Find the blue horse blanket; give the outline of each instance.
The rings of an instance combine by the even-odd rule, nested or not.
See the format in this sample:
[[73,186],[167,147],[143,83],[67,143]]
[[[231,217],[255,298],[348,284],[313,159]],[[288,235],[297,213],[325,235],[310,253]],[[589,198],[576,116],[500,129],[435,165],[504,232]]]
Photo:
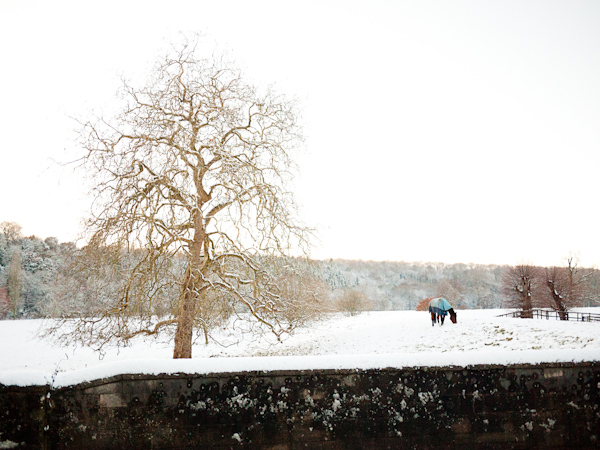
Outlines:
[[448,310],[452,308],[452,307],[446,299],[442,297],[438,297],[440,298],[435,298],[430,301],[429,306],[429,311],[442,316],[446,316]]

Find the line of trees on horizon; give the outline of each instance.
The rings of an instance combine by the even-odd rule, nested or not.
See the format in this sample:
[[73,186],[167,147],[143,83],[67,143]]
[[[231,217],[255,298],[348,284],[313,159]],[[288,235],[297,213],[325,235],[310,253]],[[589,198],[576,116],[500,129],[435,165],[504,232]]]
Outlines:
[[[308,261],[307,271],[311,273],[311,280],[299,284],[297,280],[288,280],[288,285],[309,309],[316,306],[306,292],[318,291],[323,301],[322,311],[340,311],[350,314],[356,314],[362,311],[415,310],[421,300],[436,296],[444,296],[458,309],[514,308],[528,311],[537,307],[550,308],[562,314],[577,306],[600,306],[600,273],[597,269],[580,267],[576,258],[568,257],[563,267],[517,266],[347,260]],[[76,314],[91,314],[96,307],[113,302],[125,281],[123,274],[136,265],[135,251],[129,257],[130,267],[111,265],[110,252],[89,254],[85,264],[77,258],[84,251],[73,242],[61,243],[54,237],[43,239],[33,236],[23,237],[19,224],[3,221],[0,225],[0,318],[18,319],[23,318],[64,317]],[[180,294],[165,283],[155,302],[156,311],[160,312],[160,305],[167,305],[171,297],[176,297]],[[207,313],[207,322],[221,322],[227,319],[233,311],[221,308]],[[180,261],[170,266],[184,270],[184,262]]]

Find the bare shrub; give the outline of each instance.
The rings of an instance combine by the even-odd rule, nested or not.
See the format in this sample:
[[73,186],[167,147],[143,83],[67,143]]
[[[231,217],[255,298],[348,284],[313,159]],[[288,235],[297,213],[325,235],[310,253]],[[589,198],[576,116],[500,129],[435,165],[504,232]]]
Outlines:
[[416,307],[416,311],[428,311],[430,301],[435,297],[429,297],[431,298],[426,298],[422,300],[419,301]]
[[372,303],[366,293],[362,290],[358,288],[346,288],[336,295],[335,302],[335,306],[337,310],[348,316],[355,316],[360,314],[360,313],[371,309]]

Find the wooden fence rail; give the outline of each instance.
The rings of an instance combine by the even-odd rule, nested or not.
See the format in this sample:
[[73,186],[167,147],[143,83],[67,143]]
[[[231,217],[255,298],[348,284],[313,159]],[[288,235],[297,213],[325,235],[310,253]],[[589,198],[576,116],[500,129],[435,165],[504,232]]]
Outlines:
[[575,312],[571,311],[564,312],[542,309],[532,309],[530,310],[519,310],[500,315],[499,317],[528,318],[544,319],[548,320],[552,319],[559,320],[566,320],[580,322],[600,322],[600,314]]

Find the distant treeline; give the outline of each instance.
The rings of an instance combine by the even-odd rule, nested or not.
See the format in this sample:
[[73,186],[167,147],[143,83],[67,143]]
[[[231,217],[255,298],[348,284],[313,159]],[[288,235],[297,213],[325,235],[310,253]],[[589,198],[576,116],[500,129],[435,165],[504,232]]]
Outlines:
[[[341,299],[348,299],[349,293],[360,294],[358,308],[377,310],[414,310],[420,300],[434,296],[445,296],[457,308],[500,308],[512,305],[504,287],[509,266],[489,265],[361,261],[350,260],[312,261],[312,272],[331,289],[332,302]],[[56,310],[85,311],[91,301],[86,295],[86,290],[65,288],[69,286],[85,285],[86,280],[69,280],[79,275],[70,269],[79,250],[73,242],[61,243],[55,238],[22,237],[19,224],[3,222],[0,226],[0,318],[28,318],[54,316]],[[600,271],[588,268],[588,294],[580,306],[595,306],[600,304]],[[104,284],[104,295],[108,296],[117,291],[114,286],[120,282],[113,271]],[[177,295],[173,291],[164,295]],[[99,301],[96,292],[94,301]]]
[[78,251],[74,243],[59,243],[57,238],[51,237],[43,240],[36,237],[23,237],[20,232],[20,227],[13,223],[1,223],[0,228],[0,318],[21,318],[40,317],[45,315],[44,305],[48,303],[52,298],[56,288],[57,275],[64,263]]
[[322,277],[334,290],[353,288],[364,291],[372,303],[372,310],[414,310],[420,300],[434,296],[445,296],[458,308],[500,308],[504,306],[504,299],[501,293],[502,276],[506,270],[506,266],[429,263],[388,262],[345,260],[319,261]]
[[[514,302],[512,293],[515,267],[503,265],[494,265],[427,263],[361,261],[349,260],[330,260],[319,262],[321,277],[335,290],[352,288],[364,291],[371,302],[373,310],[414,310],[420,300],[435,296],[443,296],[450,300],[455,307],[460,309],[521,307]],[[578,268],[579,273],[585,273],[585,294],[578,296],[577,302],[572,302],[570,306],[600,306],[600,270]],[[549,272],[540,267],[532,267],[538,275],[535,297],[534,307],[543,307],[554,308],[554,303],[543,294],[547,290],[548,278],[543,278]]]

